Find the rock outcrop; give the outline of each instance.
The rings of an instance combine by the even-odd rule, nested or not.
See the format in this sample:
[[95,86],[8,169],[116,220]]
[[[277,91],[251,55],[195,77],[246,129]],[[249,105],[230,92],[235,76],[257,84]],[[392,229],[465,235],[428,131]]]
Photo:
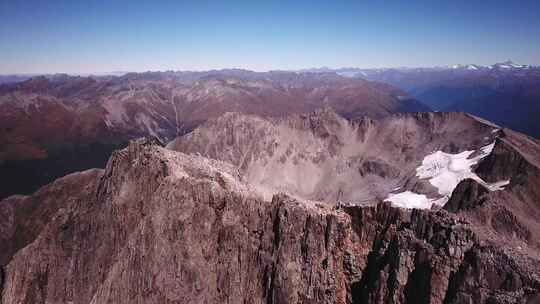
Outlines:
[[[236,166],[207,158],[170,151],[146,141],[137,141],[112,155],[105,170],[84,173],[85,177],[70,177],[45,188],[41,192],[59,190],[54,210],[21,246],[3,229],[1,248],[15,248],[1,263],[3,282],[0,303],[318,303],[529,303],[540,291],[540,259],[531,254],[507,252],[478,236],[467,221],[446,211],[410,210],[395,208],[385,203],[367,207],[352,206],[338,207],[279,194],[268,200],[246,181]],[[14,197],[0,202],[0,210],[12,207],[16,214],[28,199],[49,205],[38,193],[30,198]],[[74,191],[64,200],[62,191]]]
[[195,154],[232,163],[248,178],[251,184],[267,192],[269,196],[281,191],[300,197],[334,203],[341,201],[356,204],[369,204],[384,199],[395,189],[418,191],[435,198],[439,193],[430,183],[417,177],[416,169],[427,155],[438,150],[450,153],[457,153],[469,150],[475,150],[494,142],[497,134],[492,131],[497,128],[464,113],[417,113],[397,114],[379,119],[364,118],[352,121],[346,120],[328,107],[309,114],[292,116],[282,119],[272,119],[237,113],[228,113],[216,119],[210,120],[192,132],[177,138],[167,146],[174,150],[191,154]]
[[493,240],[500,246],[520,252],[527,252],[538,257],[540,246],[540,195],[540,144],[537,140],[509,130],[503,129],[496,141],[492,153],[483,159],[478,165],[476,172],[485,180],[490,182],[505,180],[509,183],[504,187],[504,191],[485,191],[482,186],[471,180],[462,181],[455,190],[446,207],[444,208],[470,220],[473,228],[479,236]]
[[49,222],[66,204],[70,204],[76,200],[85,201],[90,200],[95,191],[102,170],[96,169],[92,169],[87,171],[70,174],[40,189],[31,196],[12,196],[5,199],[0,202],[0,250],[0,265],[5,265],[17,251],[23,248],[34,241]]
[[448,202],[444,205],[444,209],[453,212],[457,212],[461,210],[467,210],[475,208],[483,203],[483,196],[489,193],[488,189],[476,181],[472,179],[466,179],[461,182],[458,185],[453,191],[451,196]]

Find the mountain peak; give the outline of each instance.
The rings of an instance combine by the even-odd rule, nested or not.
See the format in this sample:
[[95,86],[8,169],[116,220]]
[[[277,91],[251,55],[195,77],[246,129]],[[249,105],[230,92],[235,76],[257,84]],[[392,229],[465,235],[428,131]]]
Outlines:
[[510,60],[506,60],[506,61],[498,63],[496,63],[493,65],[491,66],[493,67],[501,69],[516,69],[528,67],[525,65],[518,64]]

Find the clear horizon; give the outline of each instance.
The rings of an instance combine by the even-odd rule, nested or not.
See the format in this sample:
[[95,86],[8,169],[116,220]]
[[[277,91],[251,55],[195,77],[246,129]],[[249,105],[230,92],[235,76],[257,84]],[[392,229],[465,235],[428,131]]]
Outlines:
[[130,2],[126,1],[79,3],[72,1],[17,1],[0,1],[0,17],[3,23],[0,29],[0,74],[102,74],[117,71],[135,72],[172,70],[177,71],[202,71],[215,69],[234,68],[256,71],[309,69],[319,67],[340,68],[344,67],[373,68],[450,66],[456,64],[471,64],[488,65],[510,59],[519,64],[540,65],[540,4],[537,0],[511,3],[504,1],[493,1],[478,3],[471,1],[415,1],[404,3],[376,3],[361,1],[324,2],[303,0],[291,3],[235,1],[230,3],[214,3],[203,1]]

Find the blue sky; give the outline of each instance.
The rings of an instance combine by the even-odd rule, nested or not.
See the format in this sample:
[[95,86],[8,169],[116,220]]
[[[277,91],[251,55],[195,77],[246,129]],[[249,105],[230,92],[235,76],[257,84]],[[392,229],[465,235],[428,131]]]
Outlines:
[[488,64],[509,59],[525,64],[540,64],[540,1],[390,1],[222,1],[73,1],[12,1],[0,0],[0,73],[93,73],[117,71],[174,70],[201,70],[217,68],[244,68],[253,70],[294,69],[325,66],[332,67],[364,67],[427,66],[466,63]]

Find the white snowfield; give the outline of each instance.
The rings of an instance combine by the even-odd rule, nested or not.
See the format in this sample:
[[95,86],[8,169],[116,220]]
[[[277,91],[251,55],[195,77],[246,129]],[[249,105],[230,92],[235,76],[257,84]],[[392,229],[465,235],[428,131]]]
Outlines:
[[395,206],[403,208],[407,208],[428,209],[432,207],[433,201],[425,196],[427,195],[419,194],[409,191],[399,193],[395,194],[390,193],[386,201],[389,201]]
[[476,156],[471,157],[476,151],[465,151],[457,154],[453,154],[437,151],[428,155],[423,159],[422,163],[416,170],[416,176],[422,179],[428,179],[431,185],[437,188],[440,197],[435,199],[429,199],[423,194],[419,194],[407,191],[396,194],[390,194],[386,200],[397,206],[405,208],[431,208],[433,204],[444,205],[449,199],[453,191],[460,182],[465,179],[470,178],[475,180],[492,191],[504,190],[504,186],[509,184],[508,180],[498,182],[490,184],[484,181],[472,171],[472,166],[476,165],[481,159],[489,155],[493,150],[495,143],[480,148],[477,152]]

